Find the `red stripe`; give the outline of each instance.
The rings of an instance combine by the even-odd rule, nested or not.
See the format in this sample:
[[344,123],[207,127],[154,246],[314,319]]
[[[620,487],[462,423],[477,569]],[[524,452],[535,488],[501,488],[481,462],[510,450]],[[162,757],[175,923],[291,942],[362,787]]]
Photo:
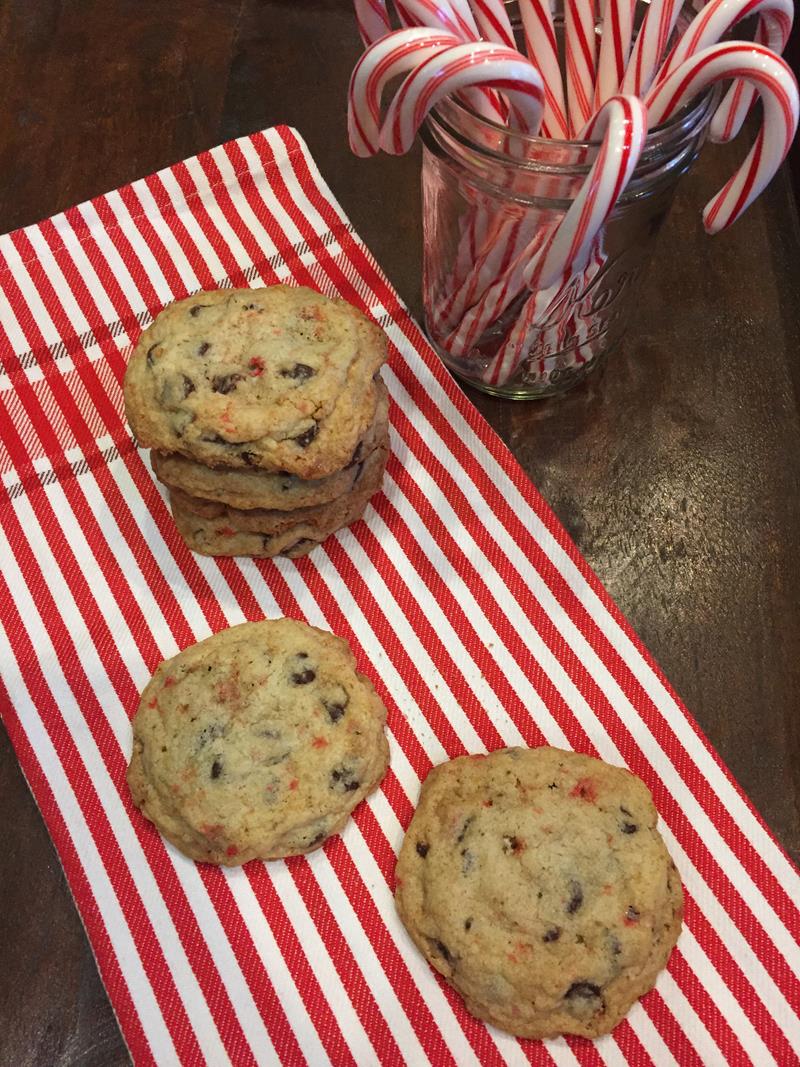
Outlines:
[[[272,997],[275,1002],[276,1010],[271,1011],[268,1016],[268,1026],[277,1045],[282,1045],[288,1050],[295,1046],[296,1042],[293,1034],[283,1018],[271,986],[261,966],[258,982],[254,983],[248,976],[246,968],[243,968],[252,988],[261,987],[261,997]],[[227,1003],[230,1021],[230,1030],[225,1025],[224,1032],[237,1044],[241,1043],[244,1039],[241,1033],[230,1003],[224,990],[218,990],[212,994],[206,993],[219,1004],[220,1009],[224,1010],[223,1006]],[[219,985],[219,976],[214,967],[210,967],[205,959],[199,968],[196,962],[192,963],[193,968],[199,977],[208,975],[209,980]],[[246,954],[251,955],[251,940],[248,932],[241,928],[237,934],[240,950]],[[153,560],[154,582],[154,594],[163,591],[168,594],[171,592],[170,587],[158,579],[160,571]],[[138,535],[138,527],[129,514],[126,520],[120,521],[120,530]],[[217,890],[212,896],[215,906],[219,910],[221,900],[230,895],[228,889],[224,886],[221,894]],[[209,598],[213,613],[218,616],[217,622],[224,626],[225,620],[214,599]],[[143,545],[131,545],[135,558],[140,559],[142,555],[147,555],[148,549]],[[111,480],[102,466],[99,470],[98,483],[102,489],[101,478],[110,482]],[[80,282],[75,271],[73,290],[77,296],[81,295]],[[71,399],[67,393],[61,397],[62,407],[68,411]],[[181,646],[193,640],[191,632],[187,630],[183,640],[178,640]],[[196,947],[194,938],[191,943],[186,945],[190,961],[192,962],[192,952]],[[177,608],[177,617],[181,618],[177,603],[171,613],[165,612],[165,618],[175,617]],[[174,525],[170,523],[171,528],[170,535],[173,542],[180,542],[174,531]],[[93,394],[96,399],[103,398],[102,390],[95,389]],[[113,412],[109,412],[110,419],[118,422],[118,416]],[[117,431],[127,439],[127,435],[121,425]],[[201,588],[205,583],[201,577],[199,584],[195,584],[193,588]],[[147,478],[147,484],[150,488],[151,496],[154,491],[151,482]],[[184,546],[177,550],[188,556]],[[157,507],[156,511],[164,511],[163,507]],[[153,662],[157,662],[161,656],[157,656]],[[60,387],[64,383],[54,382]],[[88,300],[88,290],[84,295]],[[205,951],[205,941],[201,944]],[[121,506],[124,506],[124,501],[120,500]],[[78,431],[78,436],[85,436]],[[127,587],[124,582],[120,587]],[[232,930],[228,929],[229,937]],[[129,698],[128,705],[132,703]],[[251,964],[256,962],[251,959]],[[238,1031],[240,1037],[236,1036]],[[91,367],[87,368],[91,372]],[[136,632],[135,628],[132,632]]]
[[[174,1017],[175,1030],[167,1023],[180,1058],[201,1055],[178,992],[138,890],[132,878],[90,774],[81,757],[54,693],[40,677],[38,655],[30,648],[28,656],[17,652],[18,667],[38,705],[64,772],[80,804],[96,848],[121,909],[128,922],[129,933],[167,1021]],[[121,783],[124,778],[124,763],[92,684],[80,666],[76,649],[13,508],[5,507],[0,514],[7,537],[38,613],[53,645],[60,668],[85,719],[92,724],[92,733],[122,805],[130,809],[130,802]],[[4,596],[0,601],[5,629],[26,649],[30,640],[11,596]],[[44,529],[57,528],[57,519],[47,507],[44,493],[30,493],[27,499]],[[58,563],[68,563],[73,582],[83,578],[81,570],[66,541]],[[19,461],[16,437],[9,423],[0,419],[0,429],[11,454]],[[163,878],[160,887],[164,898],[168,900]]]
[[[71,893],[95,956],[102,981],[117,1018],[125,1020],[124,1035],[126,1045],[135,1063],[157,1065],[153,1053],[145,1034],[117,956],[111,946],[108,932],[95,901],[93,888],[88,879],[84,862],[76,850],[70,830],[63,817],[61,804],[54,794],[50,783],[6,690],[4,683],[0,678],[0,714],[27,782],[53,841]],[[27,665],[26,686],[31,697],[46,690],[47,685],[39,663],[39,657],[30,640],[24,623],[13,601],[0,568],[0,620],[19,643],[16,650],[17,662],[22,661]]]

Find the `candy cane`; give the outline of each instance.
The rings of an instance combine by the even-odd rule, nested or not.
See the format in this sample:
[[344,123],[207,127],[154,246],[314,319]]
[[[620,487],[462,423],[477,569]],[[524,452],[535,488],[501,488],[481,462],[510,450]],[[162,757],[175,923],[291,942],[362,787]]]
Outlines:
[[416,27],[395,31],[381,38],[363,53],[353,70],[348,91],[348,132],[350,146],[355,155],[363,157],[374,155],[379,150],[382,94],[387,82],[447,48],[460,44],[458,37],[445,32]]
[[[403,21],[409,26],[423,26],[451,33],[461,40],[478,40],[478,33],[476,24],[467,0],[395,0],[395,5]],[[504,125],[507,118],[507,110],[496,94],[484,87],[466,93],[465,100],[481,116]]]
[[522,20],[526,49],[529,59],[541,72],[544,81],[545,105],[542,128],[545,136],[563,139],[568,138],[569,134],[560,64],[552,14],[548,0],[519,0],[519,9]]
[[475,42],[456,46],[431,57],[410,73],[397,92],[386,114],[380,134],[380,147],[390,154],[403,154],[409,150],[418,130],[429,110],[444,97],[472,86],[491,86],[503,92],[512,105],[515,120],[526,133],[536,134],[540,126],[544,103],[542,78],[538,70],[517,52],[486,42]]
[[402,21],[408,26],[425,26],[446,31],[463,40],[469,38],[469,34],[465,34],[463,26],[456,17],[448,0],[395,0],[395,6]]
[[391,31],[391,25],[386,6],[385,0],[353,0],[358,29],[363,43],[367,47]]
[[[464,357],[507,304],[525,287],[532,289],[549,289],[570,264],[584,255],[612,207],[626,186],[640,155],[646,132],[646,114],[643,104],[634,97],[613,97],[602,109],[582,134],[587,140],[602,132],[603,138],[595,160],[568,212],[557,226],[548,232],[541,231],[507,272],[492,284],[481,299],[467,311],[458,327],[448,337],[444,346],[456,356]],[[491,372],[501,374],[500,364],[495,363]]]
[[640,99],[630,96],[613,96],[583,130],[583,137],[590,141],[602,134],[602,141],[596,158],[569,210],[528,263],[523,272],[524,281],[531,293],[506,340],[484,375],[484,380],[496,384],[503,384],[513,375],[524,355],[525,341],[532,326],[552,302],[554,286],[561,288],[571,275],[583,272],[589,260],[595,239],[629,183],[640,157],[647,133],[647,112]]
[[797,81],[785,62],[761,45],[732,43],[712,46],[686,60],[647,96],[650,126],[655,126],[665,121],[709,86],[720,81],[739,77],[754,86],[761,97],[763,108],[762,124],[755,142],[744,162],[725,185],[707,204],[702,215],[707,233],[716,233],[727,227],[740,216],[771,180],[787,153],[797,128],[799,106]]
[[[657,81],[662,81],[688,57],[721,40],[740,20],[758,15],[756,41],[778,54],[783,52],[791,31],[794,9],[792,0],[712,0],[709,4],[696,16],[678,42],[658,76]],[[710,132],[713,141],[728,141],[736,136],[757,94],[753,87],[738,80],[728,91],[711,123]]]
[[565,26],[565,57],[569,136],[573,138],[592,116],[594,88],[596,73],[596,44],[594,0],[565,0],[564,10]]
[[682,7],[683,0],[651,0],[636,38],[621,86],[621,92],[641,96],[648,90],[661,63]]
[[472,9],[480,36],[485,40],[500,44],[512,49],[517,48],[512,26],[503,0],[472,0]]
[[656,82],[662,82],[682,63],[689,57],[718,42],[742,19],[755,15],[759,15],[759,24],[766,36],[764,46],[777,53],[783,52],[792,26],[794,8],[792,0],[711,0],[705,7],[700,11],[680,38],[668,59],[657,76]]
[[603,9],[601,37],[594,97],[594,108],[597,112],[609,98],[619,92],[625,73],[631,46],[633,27],[633,14],[636,0],[605,0]]
[[[709,140],[716,143],[726,143],[737,136],[758,94],[752,86],[742,81],[737,81],[727,92],[714,114],[709,125]],[[768,31],[759,19],[755,35],[755,42],[763,45],[767,43]]]

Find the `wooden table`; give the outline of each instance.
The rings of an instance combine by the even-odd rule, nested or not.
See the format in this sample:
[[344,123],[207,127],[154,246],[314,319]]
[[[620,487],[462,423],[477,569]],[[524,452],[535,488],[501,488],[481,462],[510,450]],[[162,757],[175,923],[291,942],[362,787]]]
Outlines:
[[[471,396],[535,482],[794,860],[800,858],[800,465],[800,226],[785,173],[730,233],[709,240],[701,231],[700,208],[742,155],[739,149],[707,148],[693,174],[685,180],[665,230],[630,339],[599,376],[558,402],[518,404]],[[297,126],[352,221],[415,314],[420,314],[420,224],[417,155],[361,161],[349,155],[345,133],[345,88],[359,45],[347,0],[70,0],[7,0],[0,7],[4,112],[0,228],[5,233],[228,139],[281,122]],[[0,887],[0,1065],[110,1067],[128,1060],[57,859],[4,732],[0,731],[0,803],[4,824]]]

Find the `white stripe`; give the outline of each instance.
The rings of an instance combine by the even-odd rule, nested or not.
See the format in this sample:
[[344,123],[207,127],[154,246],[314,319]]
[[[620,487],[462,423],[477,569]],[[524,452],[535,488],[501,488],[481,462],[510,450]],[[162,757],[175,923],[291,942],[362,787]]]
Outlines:
[[[199,257],[206,266],[213,278],[220,279],[227,275],[213,247],[206,237],[185,197],[179,184],[172,171],[161,171],[159,176],[169,197],[172,210],[186,229],[188,237],[195,246]],[[178,239],[173,238],[176,244]]]
[[[76,702],[74,694],[60,667],[56,652],[6,541],[2,536],[5,578],[26,624],[30,639],[46,667],[45,675],[53,698],[60,711],[108,821],[110,829],[128,863],[131,877],[142,899],[148,902],[148,916],[179,996],[189,996],[198,1008],[194,1029],[199,1044],[205,1055],[227,1060],[219,1035],[193,971],[184,952],[171,916],[166,906],[91,732]],[[88,679],[96,683],[95,690],[106,694],[106,710],[110,702],[118,705],[112,683],[107,674],[103,680],[93,663],[88,668],[83,664],[92,641],[83,638],[82,627],[71,610],[71,597],[58,568],[48,556],[46,538],[38,536],[38,523],[27,507],[27,500],[21,497],[19,509],[21,522],[30,533],[36,532],[31,545],[48,570],[51,591],[59,606]],[[92,839],[82,839],[75,844],[83,863],[86,852],[96,856],[93,893],[102,885],[104,870]],[[120,916],[109,933],[113,942],[117,927],[127,929]],[[20,685],[14,693],[18,700],[25,696]],[[124,715],[124,709],[118,709],[118,714]]]
[[106,195],[105,200],[111,212],[115,217],[120,229],[131,245],[134,254],[162,304],[169,302],[175,297],[154,255],[133,222],[127,207],[117,190]]
[[[92,902],[99,915],[145,1036],[157,1063],[177,1063],[177,1055],[160,1007],[144,969],[125,916],[99,854],[80,805],[66,776],[60,759],[45,728],[18,668],[16,657],[4,627],[0,623],[0,642],[5,683],[12,694],[19,721],[51,791],[58,801],[59,812],[66,826],[91,891]],[[9,549],[0,531],[2,550],[0,556],[4,556]]]
[[[206,1022],[203,999],[196,1011],[196,998],[202,994],[184,952],[178,950],[171,916],[165,906],[146,857],[120,800],[119,794],[108,775],[94,739],[74,702],[72,691],[63,678],[65,692],[59,695],[59,705],[74,710],[71,734],[82,753],[85,764],[128,862],[130,871],[142,898],[146,901],[157,939],[174,974],[176,987],[200,1042]],[[32,547],[48,576],[50,590],[56,600],[75,647],[80,665],[94,692],[104,694],[103,710],[115,736],[122,739],[122,756],[129,759],[131,743],[129,719],[117,696],[113,681],[100,660],[91,637],[69,589],[32,512],[27,513],[28,498],[20,498],[19,509],[27,512],[20,520],[29,533]],[[263,1021],[200,877],[196,864],[187,860],[171,847],[166,847],[200,928],[205,935],[243,1031],[256,1043],[269,1040]],[[39,615],[33,619],[39,632]],[[154,905],[155,915],[149,910],[150,902]],[[53,653],[53,672],[57,670]]]
[[[191,292],[198,288],[200,283],[179,242],[163,216],[147,183],[143,179],[132,184],[132,189],[142,207],[142,214],[147,217],[156,234],[160,237],[166,251],[187,292]],[[136,219],[131,215],[132,223],[136,224]]]
[[243,271],[252,265],[252,260],[222,210],[221,206],[216,203],[215,197],[207,177],[197,157],[186,161],[187,170],[198,191],[211,219],[228,249],[232,254],[236,262]]
[[[340,978],[327,947],[285,863],[275,862],[269,864],[268,874],[293,926],[299,940],[308,965],[314,973],[333,1016],[341,1031],[343,1038],[356,1062],[378,1061],[379,1057],[373,1047],[349,996]],[[310,1056],[309,1062],[315,1064],[318,1060]],[[302,1031],[296,1028],[298,1038],[302,1037]],[[262,915],[261,924],[265,926]]]

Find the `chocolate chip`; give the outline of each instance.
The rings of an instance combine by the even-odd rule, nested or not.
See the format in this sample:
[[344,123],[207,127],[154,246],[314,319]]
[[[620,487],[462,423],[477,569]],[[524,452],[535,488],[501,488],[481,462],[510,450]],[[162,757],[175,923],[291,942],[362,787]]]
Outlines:
[[362,452],[363,442],[359,441],[354,451],[348,466],[353,466],[360,461]]
[[323,705],[327,712],[331,722],[335,724],[345,715],[345,707],[342,703],[323,701]]
[[249,303],[251,304],[244,305],[243,308],[245,310],[255,310],[257,306],[253,303]]
[[569,883],[569,888],[570,896],[565,909],[568,914],[573,914],[579,910],[583,903],[583,891],[579,882],[572,879]]
[[610,948],[612,955],[616,956],[620,955],[622,950],[621,945],[618,938],[615,935],[611,934],[609,936],[609,942]]
[[356,778],[352,769],[344,765],[332,771],[330,776],[331,782],[331,788],[339,792],[356,791],[360,785],[360,781]]
[[622,833],[628,834],[632,834],[638,831],[638,824],[631,821],[632,817],[632,813],[620,806],[620,812],[628,818],[620,822],[620,829]]
[[467,918],[464,923],[464,927],[465,931],[469,931],[471,929],[473,922],[473,918]]
[[205,340],[198,346],[197,353],[198,356],[204,356],[210,348],[211,344]]
[[553,782],[548,785],[548,788],[551,790],[559,788],[558,784],[555,782]]
[[219,778],[222,772],[222,762],[218,759],[214,759],[211,767],[210,776],[213,780]]
[[569,988],[564,995],[565,999],[571,1000],[574,999],[586,999],[597,998],[601,996],[601,991],[599,987],[591,982],[582,981],[573,983]]
[[463,825],[459,834],[456,839],[456,843],[460,843],[463,841],[466,834],[475,817],[474,815],[468,817],[465,821]]
[[316,371],[311,367],[302,363],[296,363],[290,367],[282,369],[279,374],[283,377],[301,381],[306,380],[315,375]]
[[311,848],[319,844],[323,841],[325,837],[325,831],[320,831],[308,844],[307,848]]
[[507,835],[503,837],[503,851],[507,854],[514,854],[521,850],[521,843],[517,837]]
[[286,761],[291,753],[290,749],[287,750],[277,755],[267,759],[264,761],[264,765],[269,766],[274,766]]
[[189,312],[192,317],[197,317],[202,309],[209,307],[211,305],[205,305],[199,304],[192,306],[189,310]]
[[[281,550],[281,554],[288,555],[295,553],[300,553],[300,551],[311,547],[315,547],[319,542],[306,538],[302,538]],[[269,549],[271,538],[265,536],[264,541],[264,547]]]
[[194,383],[190,378],[183,374],[183,393],[184,399],[196,390],[196,387]]
[[259,457],[257,453],[250,451],[240,451],[240,456],[244,461],[247,465],[251,466],[255,464]]
[[560,928],[556,927],[550,927],[545,933],[542,938],[542,942],[549,943],[554,942],[558,940],[561,934]]
[[636,908],[632,906],[629,906],[626,913],[626,917],[627,921],[634,923],[639,921],[640,914]]
[[318,425],[315,423],[305,431],[293,439],[298,446],[305,449],[315,438],[318,432]]
[[153,367],[155,362],[153,354],[155,350],[161,342],[157,342],[150,347],[147,352],[146,359],[147,366],[151,368]]
[[236,389],[237,383],[243,380],[243,375],[236,373],[230,373],[232,374],[215,376],[212,380],[212,391],[225,395],[229,394]]
[[419,856],[424,859],[427,855],[429,851],[430,845],[426,842],[417,841],[416,846],[416,851]]
[[201,441],[208,443],[212,443],[226,445],[230,444],[227,440],[218,434],[211,432],[204,432],[201,436]]
[[473,870],[476,865],[475,855],[468,849],[466,849],[461,852],[462,860],[462,874],[467,875]]
[[453,956],[445,944],[439,940],[434,940],[432,944],[436,952],[453,968],[457,962],[457,958]]
[[296,672],[291,675],[291,681],[297,685],[303,685],[308,684],[314,681],[316,677],[316,672],[309,668],[308,668],[300,672]]

